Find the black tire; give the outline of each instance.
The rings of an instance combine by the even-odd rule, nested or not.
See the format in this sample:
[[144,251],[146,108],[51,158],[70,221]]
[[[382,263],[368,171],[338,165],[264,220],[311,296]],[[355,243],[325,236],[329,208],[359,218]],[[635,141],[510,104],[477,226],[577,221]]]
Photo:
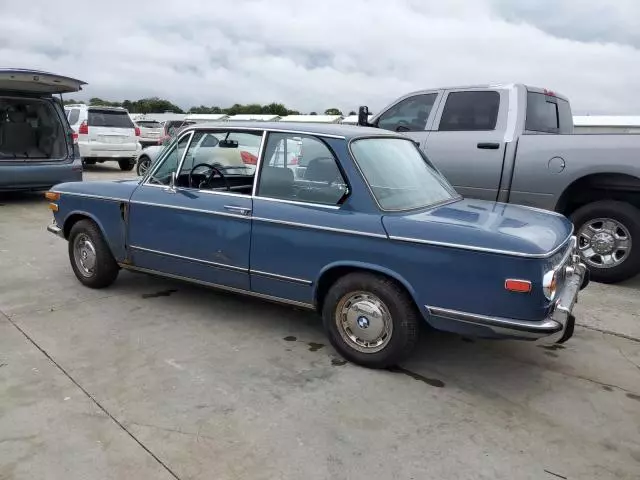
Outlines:
[[134,168],[135,164],[135,160],[130,160],[126,159],[128,160],[119,160],[118,162],[119,166],[122,171],[130,171]]
[[[92,220],[79,220],[71,229],[68,239],[68,251],[71,265],[74,272],[79,281],[84,285],[88,287],[97,289],[107,287],[115,281],[119,272],[119,268],[111,252],[109,247],[96,224]],[[95,253],[93,265],[93,269],[84,270],[77,260],[75,251],[76,241],[80,242],[84,241],[86,246],[86,240],[89,241]]]
[[82,159],[83,164],[88,165],[94,165],[96,164],[96,160],[88,159]]
[[[404,289],[394,281],[386,277],[363,272],[349,274],[339,279],[330,287],[323,304],[322,312],[324,327],[332,346],[346,359],[359,365],[370,368],[387,368],[395,366],[409,355],[415,347],[419,334],[419,321],[420,315],[412,299]],[[390,315],[392,330],[383,348],[377,351],[367,352],[358,349],[355,342],[346,339],[342,336],[346,331],[338,325],[341,317],[338,312],[344,304],[345,299],[352,298],[358,291],[377,297],[382,303]]]
[[145,156],[141,156],[138,160],[136,166],[136,172],[138,176],[143,176],[151,165],[151,161],[149,157]]
[[[623,225],[631,236],[631,248],[626,258],[618,265],[610,267],[600,267],[588,262],[583,256],[583,261],[587,264],[593,281],[604,283],[616,283],[631,278],[640,273],[640,210],[628,203],[610,200],[604,200],[591,203],[581,207],[571,214],[571,219],[575,226],[576,232],[580,232],[581,227],[598,218],[610,218]],[[578,234],[578,242],[580,246],[581,239]]]

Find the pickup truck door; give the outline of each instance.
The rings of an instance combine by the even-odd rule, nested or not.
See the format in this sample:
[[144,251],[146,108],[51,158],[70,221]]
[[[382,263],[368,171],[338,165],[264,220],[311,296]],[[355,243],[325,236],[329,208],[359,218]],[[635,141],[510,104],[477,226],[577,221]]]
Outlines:
[[428,157],[453,185],[460,194],[467,197],[496,201],[500,187],[505,149],[504,133],[506,129],[508,106],[508,96],[506,91],[481,89],[482,90],[454,90],[446,92],[435,115],[434,123],[424,150]]
[[413,93],[406,95],[383,109],[382,113],[373,119],[371,123],[379,128],[396,132],[401,133],[411,138],[419,143],[422,148],[426,144],[428,136],[433,124],[436,110],[442,96],[442,91],[424,91],[426,92]]

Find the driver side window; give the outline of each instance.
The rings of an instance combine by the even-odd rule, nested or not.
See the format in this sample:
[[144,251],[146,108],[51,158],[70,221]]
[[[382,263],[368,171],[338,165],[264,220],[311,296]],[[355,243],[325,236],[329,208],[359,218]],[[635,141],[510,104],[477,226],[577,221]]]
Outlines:
[[189,140],[190,135],[186,135],[177,142],[167,147],[169,150],[160,161],[161,163],[149,178],[149,183],[158,184],[168,186],[170,183],[172,173],[177,172],[178,167],[181,159]]
[[416,95],[406,98],[390,108],[380,116],[377,123],[379,128],[399,132],[424,131],[430,114],[438,93]]

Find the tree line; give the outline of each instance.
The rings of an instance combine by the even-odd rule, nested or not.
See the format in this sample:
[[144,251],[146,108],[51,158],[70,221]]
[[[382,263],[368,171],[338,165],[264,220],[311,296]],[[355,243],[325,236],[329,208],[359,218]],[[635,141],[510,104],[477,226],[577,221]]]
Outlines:
[[[129,100],[125,100],[121,102],[105,100],[97,97],[89,99],[88,105],[95,106],[103,106],[122,107],[126,109],[131,113],[162,113],[166,112],[177,113],[214,114],[225,114],[229,115],[246,114],[271,114],[281,116],[302,114],[297,110],[291,110],[281,103],[271,103],[264,105],[255,103],[249,104],[235,104],[230,107],[224,108],[217,106],[193,106],[186,111],[169,101],[158,97],[145,98],[133,101]],[[329,108],[324,111],[324,115],[343,115],[342,111],[337,108]],[[71,99],[67,99],[63,101],[65,105],[78,103],[87,104],[85,101],[78,101]],[[347,115],[355,115],[356,111],[350,111]],[[317,115],[317,112],[313,111],[308,113],[310,115]]]

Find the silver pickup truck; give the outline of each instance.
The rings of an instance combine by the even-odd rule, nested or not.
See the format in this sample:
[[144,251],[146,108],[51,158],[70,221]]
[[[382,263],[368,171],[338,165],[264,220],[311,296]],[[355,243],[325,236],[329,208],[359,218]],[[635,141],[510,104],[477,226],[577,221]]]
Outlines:
[[360,107],[358,123],[404,133],[418,142],[425,153],[462,195],[467,197],[521,204],[559,212],[571,218],[574,224],[581,254],[594,280],[609,283],[619,282],[640,273],[640,134],[574,134],[571,109],[568,99],[549,90],[518,84],[505,84],[432,89],[410,93],[394,101],[373,117],[369,116],[368,107]]

